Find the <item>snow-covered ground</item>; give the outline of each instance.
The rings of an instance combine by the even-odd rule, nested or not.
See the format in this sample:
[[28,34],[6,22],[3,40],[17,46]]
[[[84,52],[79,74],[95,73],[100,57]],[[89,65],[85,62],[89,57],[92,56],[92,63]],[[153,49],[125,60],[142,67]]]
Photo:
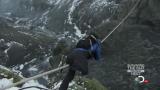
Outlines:
[[[47,90],[47,88],[39,83],[38,82],[37,80],[33,80],[29,81],[23,84],[22,87],[13,87],[5,90],[18,90],[22,88],[33,86],[35,87],[46,88]],[[1,90],[1,89],[13,84],[13,78],[9,79],[5,78],[1,78],[3,79],[0,79],[0,90]],[[12,68],[12,70],[9,69],[1,65],[0,64],[0,68],[3,68],[4,70],[16,72],[20,72],[21,73],[20,71],[16,70],[14,69],[16,68]],[[27,89],[24,90],[39,90],[41,89],[33,88],[29,88]],[[20,73],[19,76],[23,78],[23,77]],[[23,65],[20,65],[21,68],[23,68]],[[3,76],[6,74],[1,73],[2,76],[3,74]]]
[[[47,89],[46,87],[40,84],[35,80],[30,80],[32,81],[29,81],[22,85],[22,87],[13,87],[6,90],[19,90],[21,88],[30,87],[31,86],[35,86]],[[1,88],[5,88],[5,87],[13,84],[13,79],[10,79],[4,78],[0,80],[0,89],[1,90]],[[29,88],[27,89],[24,90],[39,90],[41,89],[33,88]]]
[[72,19],[72,14],[75,10],[78,5],[79,7],[80,2],[81,3],[83,2],[80,0],[74,0],[71,5],[71,6],[68,11],[69,11],[68,16],[68,22],[70,25],[74,25],[74,29],[76,30],[75,35],[79,37],[80,38],[84,37],[86,34],[82,34],[80,29],[79,28],[76,24],[77,23],[72,22],[73,18]]

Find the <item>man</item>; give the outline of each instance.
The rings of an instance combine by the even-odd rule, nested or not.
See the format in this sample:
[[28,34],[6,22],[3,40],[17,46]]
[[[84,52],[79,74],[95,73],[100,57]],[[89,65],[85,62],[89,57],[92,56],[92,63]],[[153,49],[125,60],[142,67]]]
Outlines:
[[88,36],[83,40],[83,39],[78,42],[75,49],[67,56],[67,64],[69,64],[69,70],[62,83],[59,89],[60,90],[67,90],[69,84],[73,79],[75,75],[76,70],[77,71],[81,72],[82,75],[87,75],[88,73],[88,63],[89,59],[95,58],[93,59],[98,60],[100,59],[100,54],[101,48],[100,41],[99,41],[97,36],[94,34],[92,34]]

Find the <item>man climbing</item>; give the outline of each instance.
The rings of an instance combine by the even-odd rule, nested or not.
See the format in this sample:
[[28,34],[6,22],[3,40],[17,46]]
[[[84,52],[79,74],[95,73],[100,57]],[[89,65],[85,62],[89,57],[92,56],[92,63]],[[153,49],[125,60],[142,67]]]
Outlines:
[[73,79],[75,75],[76,70],[77,71],[81,72],[82,75],[87,75],[88,73],[88,63],[89,59],[95,58],[93,59],[98,60],[100,59],[100,55],[101,49],[100,41],[97,36],[97,34],[96,36],[93,32],[93,34],[91,34],[84,39],[80,40],[77,44],[75,49],[67,56],[67,64],[69,64],[69,70],[62,83],[59,89],[60,90],[67,90],[69,84]]

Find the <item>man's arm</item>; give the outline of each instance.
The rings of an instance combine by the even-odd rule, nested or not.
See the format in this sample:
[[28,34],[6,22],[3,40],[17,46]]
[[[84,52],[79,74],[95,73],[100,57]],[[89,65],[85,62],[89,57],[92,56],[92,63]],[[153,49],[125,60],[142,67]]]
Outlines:
[[101,45],[100,41],[97,41],[96,45],[95,46],[94,56],[95,60],[99,60],[101,56]]

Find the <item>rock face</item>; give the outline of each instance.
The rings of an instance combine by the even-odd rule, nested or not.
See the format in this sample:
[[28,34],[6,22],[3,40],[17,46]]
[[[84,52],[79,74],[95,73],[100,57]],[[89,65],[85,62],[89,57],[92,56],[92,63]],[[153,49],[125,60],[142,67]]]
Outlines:
[[8,47],[6,44],[4,39],[0,39],[0,60],[1,64],[0,62],[1,65],[5,65],[7,61],[8,58],[6,52],[5,51]]
[[[115,32],[109,38],[104,44],[105,45],[103,50],[105,50],[104,54],[106,57],[104,60],[102,65],[98,65],[98,67],[94,66],[93,68],[93,72],[99,70],[101,71],[97,71],[102,74],[99,76],[93,74],[95,73],[91,73],[91,77],[93,75],[98,78],[98,79],[103,78],[101,81],[107,86],[109,86],[111,90],[147,90],[151,89],[158,90],[159,88],[158,80],[156,79],[160,79],[159,75],[160,73],[159,68],[160,60],[159,62],[160,48],[159,49],[160,41],[160,31],[159,33],[160,25],[160,15],[159,17],[160,11],[160,5],[159,7],[160,1],[156,0],[142,0],[136,10],[119,29]],[[126,72],[127,68],[127,64],[144,64],[145,66],[145,73],[142,74],[145,78],[150,80],[150,84],[148,85],[134,85],[133,81],[135,76],[130,76],[130,74]],[[114,17],[114,20],[119,20],[129,11],[128,9],[134,4],[129,5],[133,1],[127,0],[122,0],[120,5],[121,5],[120,9]],[[109,22],[111,23],[106,23],[102,25],[98,29],[102,31],[101,29],[104,28],[111,30],[113,28],[109,28],[113,26],[114,26],[115,22]]]
[[[122,18],[126,15],[137,0],[41,0],[37,2],[36,0],[14,0],[14,4],[12,0],[3,1],[5,0],[0,0],[0,39],[4,39],[8,42],[13,41],[23,44],[25,48],[18,45],[14,45],[8,52],[9,56],[9,61],[6,63],[12,63],[16,64],[21,63],[35,59],[37,60],[36,64],[40,61],[45,61],[44,57],[52,57],[53,59],[52,66],[54,67],[58,66],[60,56],[67,53],[70,46],[74,46],[75,44],[85,32],[87,33],[93,30],[97,32],[101,37],[101,39],[111,30],[117,25]],[[150,90],[148,89],[159,90],[160,70],[159,62],[160,56],[160,30],[160,0],[141,0],[139,5],[133,13],[121,27],[116,31],[104,42],[102,47],[103,49],[103,59],[100,63],[92,62],[90,68],[90,73],[89,77],[94,77],[108,87],[109,90]],[[142,84],[135,85],[134,80],[135,76],[131,76],[127,71],[127,64],[145,64],[145,73],[142,74],[146,79],[150,80],[151,83],[147,85],[140,85]],[[65,40],[62,43],[61,40]],[[54,62],[55,58],[57,61]],[[16,6],[13,10],[12,8]],[[26,58],[27,60],[23,59]]]
[[13,42],[12,44],[11,42],[11,45],[8,51],[7,52],[9,59],[6,64],[8,66],[16,65],[17,64],[21,64],[25,62],[25,58],[24,58],[26,54],[26,50],[24,46],[18,43]]

